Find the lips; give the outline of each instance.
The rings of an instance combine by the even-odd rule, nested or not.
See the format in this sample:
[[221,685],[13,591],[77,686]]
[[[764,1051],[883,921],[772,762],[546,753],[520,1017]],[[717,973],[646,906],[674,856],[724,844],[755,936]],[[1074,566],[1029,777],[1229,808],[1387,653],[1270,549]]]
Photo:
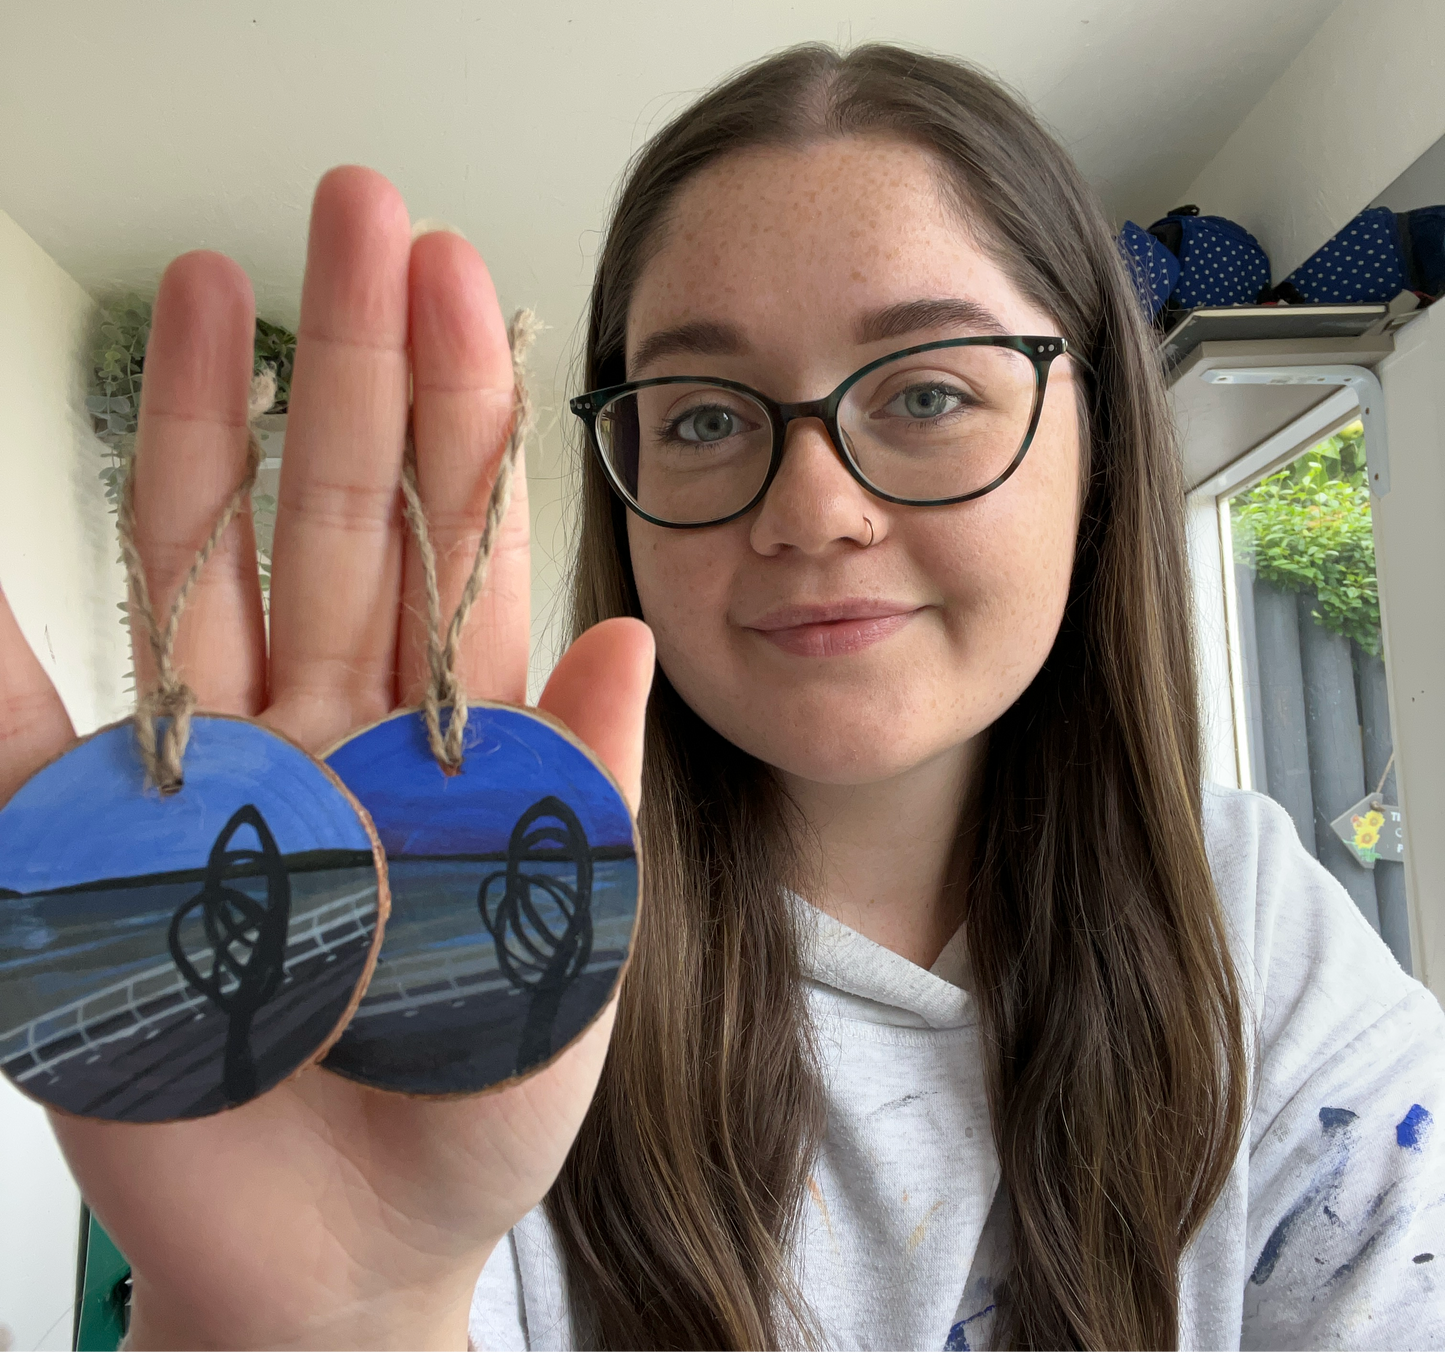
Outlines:
[[802,657],[831,657],[856,653],[880,643],[910,623],[924,607],[900,601],[851,598],[834,602],[780,607],[743,626],[782,651]]

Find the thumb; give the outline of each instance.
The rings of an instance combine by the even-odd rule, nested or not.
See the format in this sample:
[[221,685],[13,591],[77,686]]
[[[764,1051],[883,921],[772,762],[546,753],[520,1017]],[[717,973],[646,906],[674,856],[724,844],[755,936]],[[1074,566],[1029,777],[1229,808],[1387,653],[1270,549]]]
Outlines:
[[619,784],[634,814],[639,806],[646,707],[655,665],[655,644],[650,629],[640,620],[624,617],[605,620],[581,635],[568,649],[551,676],[540,699],[538,708],[562,721],[598,757]]

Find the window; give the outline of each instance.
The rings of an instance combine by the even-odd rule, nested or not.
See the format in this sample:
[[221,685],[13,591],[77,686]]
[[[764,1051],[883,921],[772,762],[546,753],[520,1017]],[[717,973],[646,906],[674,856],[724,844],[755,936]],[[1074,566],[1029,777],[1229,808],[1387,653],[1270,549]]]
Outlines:
[[1393,764],[1394,756],[1362,425],[1356,416],[1283,463],[1227,488],[1217,499],[1229,618],[1229,639],[1240,779],[1279,801],[1293,818],[1303,844],[1340,882],[1407,971],[1411,963],[1400,816]]

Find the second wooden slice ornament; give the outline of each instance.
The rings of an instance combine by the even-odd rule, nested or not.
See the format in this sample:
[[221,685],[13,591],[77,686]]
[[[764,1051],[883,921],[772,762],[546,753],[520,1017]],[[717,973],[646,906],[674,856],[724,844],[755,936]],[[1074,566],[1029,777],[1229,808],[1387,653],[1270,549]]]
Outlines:
[[472,571],[443,639],[435,559],[417,489],[411,444],[403,478],[408,521],[417,541],[426,581],[430,681],[423,708],[405,709],[341,742],[325,758],[370,813],[386,851],[393,904],[377,969],[354,1017],[323,1063],[327,1068],[374,1087],[417,1095],[461,1095],[484,1090],[543,1065],[589,1026],[611,997],[630,952],[639,888],[635,826],[625,799],[607,771],[561,724],[535,711],[467,699],[455,671],[460,639],[508,505],[511,474],[529,422],[521,363],[535,325],[525,311],[514,318],[511,330],[516,395],[512,431],[500,464]]
[[156,689],[140,697],[135,717],[91,735],[36,773],[0,811],[0,1069],[26,1094],[69,1114],[136,1123],[195,1118],[249,1102],[322,1055],[349,1017],[374,965],[387,903],[383,855],[366,815],[332,772],[285,738],[243,718],[195,712],[195,697],[173,669],[172,650],[186,598],[233,517],[249,496],[260,454],[253,437],[246,474],[178,590],[164,628],[157,625],[133,534],[133,477],[126,482],[118,518],[136,628],[149,642],[157,673]]

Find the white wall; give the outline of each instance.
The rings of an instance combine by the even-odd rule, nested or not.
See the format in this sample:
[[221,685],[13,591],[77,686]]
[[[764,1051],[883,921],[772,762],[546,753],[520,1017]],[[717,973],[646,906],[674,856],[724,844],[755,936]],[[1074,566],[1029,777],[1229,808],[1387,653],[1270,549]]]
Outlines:
[[1280,281],[1383,190],[1445,133],[1445,5],[1433,0],[1346,0],[1325,22],[1180,199],[1199,204],[1201,210],[1234,218],[1254,233],[1271,259],[1275,282]]
[[1384,206],[1397,213],[1409,211],[1424,206],[1445,203],[1445,137],[1442,137],[1371,201],[1370,206]]
[[0,476],[0,582],[26,635],[61,694],[79,731],[87,730],[126,712],[121,682],[129,660],[116,606],[125,594],[113,529],[98,476],[103,462],[86,413],[84,365],[93,308],[89,296],[4,213],[0,214]]
[[1438,303],[1399,333],[1396,352],[1377,368],[1385,395],[1390,454],[1391,492],[1372,501],[1399,789],[1406,814],[1406,875],[1411,904],[1411,942],[1415,973],[1445,1004],[1445,833],[1438,828],[1445,819],[1445,605],[1441,598],[1445,573],[1445,335],[1445,302]]
[[566,384],[547,385],[540,371],[530,381],[535,391],[536,430],[529,444],[527,469],[531,543],[531,644],[528,699],[535,702],[567,644],[566,618],[569,598],[566,582],[578,520],[580,486],[579,441],[569,424],[575,420],[560,396]]
[[[30,643],[60,691],[81,732],[124,714],[125,645],[116,607],[124,592],[98,472],[102,460],[84,411],[83,358],[93,306],[87,294],[6,215],[0,211],[0,583]],[[13,1348],[66,1348],[70,1345],[79,1197],[39,1107],[0,1078],[0,1324],[8,1327]]]
[[[1445,818],[1445,609],[1439,583],[1445,576],[1445,416],[1439,398],[1445,370],[1445,313],[1436,306],[1400,333],[1396,352],[1379,370],[1387,401],[1393,492],[1374,506],[1379,551],[1384,616],[1390,647],[1395,733],[1409,753],[1401,782],[1402,796],[1408,793],[1407,886],[1415,899],[1411,938],[1417,973],[1445,1003],[1445,836],[1429,827]],[[1445,202],[1445,139],[1439,139],[1371,202],[1398,212]]]

